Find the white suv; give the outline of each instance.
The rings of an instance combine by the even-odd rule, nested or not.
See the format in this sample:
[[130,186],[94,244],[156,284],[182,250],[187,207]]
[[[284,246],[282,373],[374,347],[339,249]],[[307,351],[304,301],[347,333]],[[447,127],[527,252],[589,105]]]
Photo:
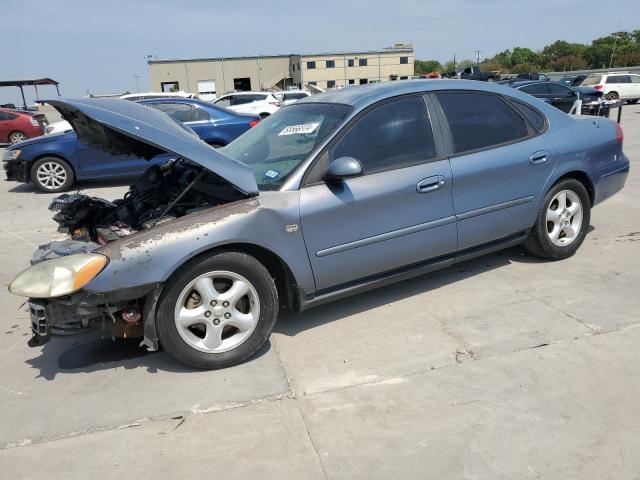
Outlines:
[[275,94],[278,98],[282,100],[284,106],[286,106],[296,102],[301,99],[305,98],[311,95],[311,93],[307,91],[303,90],[286,90],[288,91],[278,92]]
[[256,114],[264,118],[274,113],[284,105],[272,92],[236,92],[224,95],[212,103],[218,106],[228,108],[239,113],[248,114]]
[[608,100],[625,100],[629,103],[637,103],[640,98],[640,75],[626,72],[612,72],[610,73],[591,75],[586,78],[580,86],[590,86],[598,90],[603,92],[603,96]]

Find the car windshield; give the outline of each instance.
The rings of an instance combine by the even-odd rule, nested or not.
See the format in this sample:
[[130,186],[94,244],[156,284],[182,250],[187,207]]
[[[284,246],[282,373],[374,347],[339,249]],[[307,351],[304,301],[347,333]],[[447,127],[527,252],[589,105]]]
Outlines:
[[293,171],[309,154],[317,146],[337,127],[350,111],[350,107],[338,104],[304,103],[289,106],[262,121],[258,126],[250,130],[222,149],[226,155],[247,165],[253,170],[260,190],[274,190],[280,187]]

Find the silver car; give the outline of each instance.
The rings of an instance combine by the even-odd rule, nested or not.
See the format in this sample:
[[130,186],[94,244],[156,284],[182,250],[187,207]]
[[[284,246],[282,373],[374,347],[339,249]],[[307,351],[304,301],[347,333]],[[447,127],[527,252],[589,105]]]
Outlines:
[[161,113],[129,101],[87,99],[50,101],[74,127],[81,141],[114,154],[130,153],[149,158],[167,152],[176,157],[164,165],[150,167],[122,199],[110,201],[78,194],[60,196],[50,205],[60,229],[71,238],[39,247],[30,266],[9,284],[12,292],[29,298],[34,346],[48,340],[52,333],[104,323],[114,335],[139,336],[146,347],[155,351],[160,345],[176,359],[198,368],[219,368],[236,364],[252,356],[268,338],[282,306],[298,311],[355,293],[440,269],[482,254],[522,243],[532,254],[554,261],[572,256],[586,237],[591,208],[624,187],[630,163],[622,151],[623,134],[619,125],[607,118],[574,118],[530,96],[506,87],[466,81],[411,81],[373,85],[316,95],[282,109],[223,149],[214,150],[185,128]]

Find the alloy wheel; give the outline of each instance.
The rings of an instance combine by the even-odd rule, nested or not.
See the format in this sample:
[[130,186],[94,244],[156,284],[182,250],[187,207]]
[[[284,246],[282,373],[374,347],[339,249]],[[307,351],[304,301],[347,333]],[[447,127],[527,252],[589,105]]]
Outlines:
[[563,247],[572,243],[578,237],[582,227],[583,217],[583,207],[579,197],[573,190],[562,190],[555,195],[550,202],[546,212],[546,230],[549,238],[554,245]]
[[236,273],[228,271],[213,271],[200,276],[190,282],[181,292],[175,306],[175,324],[181,338],[191,347],[204,353],[222,353],[234,349],[243,343],[256,328],[260,315],[260,302],[256,289],[247,279]]
[[9,140],[11,144],[15,144],[23,141],[27,139],[26,135],[24,133],[20,132],[14,132],[10,134]]
[[67,172],[63,166],[56,162],[45,162],[39,166],[36,172],[36,177],[38,181],[45,189],[54,190],[63,186],[67,180]]

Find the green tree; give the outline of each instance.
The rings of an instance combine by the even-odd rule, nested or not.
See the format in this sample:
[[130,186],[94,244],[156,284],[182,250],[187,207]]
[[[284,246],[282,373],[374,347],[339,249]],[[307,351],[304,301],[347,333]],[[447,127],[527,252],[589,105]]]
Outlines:
[[640,30],[636,30],[632,32],[615,32],[608,36],[595,39],[590,46],[586,48],[584,55],[587,62],[591,68],[607,68],[611,63],[611,66],[622,66],[634,62],[640,52]]
[[[575,43],[570,43],[562,40],[558,40],[544,47],[540,55],[541,62],[541,66],[555,70],[559,69],[558,66],[551,66],[555,63],[558,65],[563,65],[573,60],[574,63],[584,63],[584,59],[582,62],[578,62],[576,58],[582,58],[587,46],[583,44]],[[566,59],[561,62],[560,59]]]
[[435,60],[414,60],[414,67],[415,75],[423,75],[434,71],[441,72],[443,71],[443,67],[441,63]]
[[528,48],[520,47],[516,47],[511,51],[510,60],[510,65],[512,68],[516,65],[528,64],[535,67],[539,70],[540,61],[540,57],[538,53]]

